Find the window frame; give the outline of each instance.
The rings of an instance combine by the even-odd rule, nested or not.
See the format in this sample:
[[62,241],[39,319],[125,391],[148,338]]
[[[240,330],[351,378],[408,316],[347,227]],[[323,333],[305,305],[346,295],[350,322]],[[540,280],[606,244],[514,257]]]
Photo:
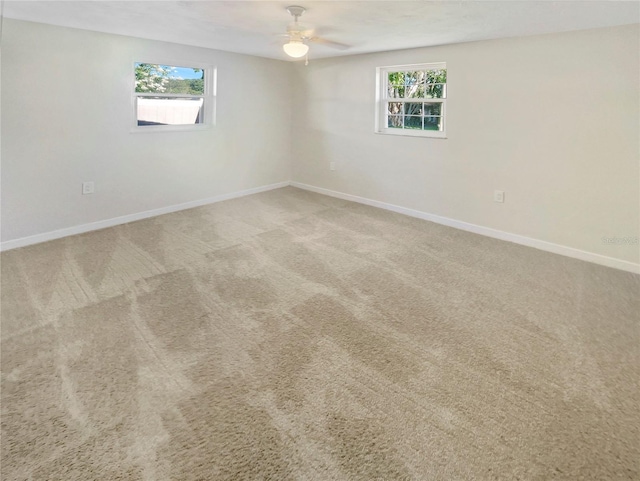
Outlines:
[[[131,61],[131,78],[130,83],[132,94],[131,98],[132,116],[131,133],[153,132],[192,131],[208,130],[216,125],[217,76],[217,67],[211,64],[186,60],[149,59],[145,58]],[[185,68],[196,68],[204,71],[204,95],[135,92],[135,65],[140,63],[161,65]],[[169,125],[150,125],[142,126],[138,125],[138,97],[196,98],[203,98],[202,117],[202,122],[195,124]]]
[[[389,66],[376,68],[376,88],[375,133],[381,134],[446,139],[447,119],[446,108],[448,92],[448,81],[445,85],[446,93],[445,98],[413,99],[388,98],[388,74],[392,72],[407,72],[425,70],[434,70],[447,69],[446,62],[427,63]],[[388,128],[388,103],[397,103],[416,102],[417,101],[424,103],[441,103],[441,112],[440,116],[442,123],[442,131],[397,128]]]

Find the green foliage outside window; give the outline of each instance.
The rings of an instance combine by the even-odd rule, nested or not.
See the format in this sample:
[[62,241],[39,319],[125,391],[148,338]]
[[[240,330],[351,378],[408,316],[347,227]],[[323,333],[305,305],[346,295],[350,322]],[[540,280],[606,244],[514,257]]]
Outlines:
[[[441,130],[442,107],[440,103],[429,102],[428,99],[446,99],[446,91],[447,73],[446,69],[431,69],[427,70],[389,72],[387,79],[388,110],[387,115],[387,128],[393,128],[427,130]],[[393,102],[392,99],[403,99],[403,102]]]
[[204,95],[204,71],[201,69],[191,69],[195,72],[201,72],[201,78],[193,79],[183,79],[178,76],[176,67],[156,64],[137,63],[135,66],[135,91],[138,93],[153,93],[199,95]]
[[392,72],[388,73],[388,94],[389,98],[444,98],[446,95],[446,81],[447,73],[446,69],[439,69],[435,70],[428,70],[403,72]]

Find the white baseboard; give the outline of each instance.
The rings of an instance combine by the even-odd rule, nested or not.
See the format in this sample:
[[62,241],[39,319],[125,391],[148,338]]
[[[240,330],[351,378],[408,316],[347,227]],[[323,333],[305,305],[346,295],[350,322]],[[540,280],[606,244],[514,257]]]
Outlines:
[[219,202],[288,186],[290,185],[290,181],[285,181],[279,183],[258,187],[198,200],[127,215],[76,226],[7,241],[0,243],[0,251],[4,251],[78,234],[101,229],[174,212]]
[[391,204],[357,196],[297,182],[290,182],[291,186],[329,196],[372,206],[403,214],[466,231],[535,248],[541,250],[606,266],[634,273],[640,274],[640,264],[635,263],[593,253],[545,241],[527,237],[469,223]]
[[550,252],[630,272],[640,274],[640,264],[601,255],[545,241],[506,232],[424,212],[370,199],[297,182],[282,182],[170,206],[71,227],[35,235],[7,241],[0,243],[0,252],[73,235],[84,233],[161,215],[280,188],[290,185],[302,189],[345,200],[351,201],[376,207],[482,235],[523,245]]

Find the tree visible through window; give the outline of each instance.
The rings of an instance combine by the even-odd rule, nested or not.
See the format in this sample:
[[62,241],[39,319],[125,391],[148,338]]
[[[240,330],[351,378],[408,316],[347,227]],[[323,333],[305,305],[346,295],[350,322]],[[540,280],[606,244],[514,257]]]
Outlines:
[[414,135],[443,137],[445,128],[445,106],[447,94],[447,72],[445,63],[378,68],[378,105],[376,121],[377,125],[376,130],[381,133],[399,133],[403,135]]
[[205,123],[205,113],[208,99],[207,84],[207,69],[191,67],[183,67],[146,63],[135,63],[135,73],[136,120],[137,126],[192,125]]

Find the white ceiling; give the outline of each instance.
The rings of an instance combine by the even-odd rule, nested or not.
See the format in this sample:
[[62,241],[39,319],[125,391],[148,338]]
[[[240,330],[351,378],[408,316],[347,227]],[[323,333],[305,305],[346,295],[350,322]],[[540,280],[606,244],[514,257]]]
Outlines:
[[315,34],[351,46],[343,51],[316,44],[311,46],[310,57],[316,58],[490,39],[613,26],[640,22],[640,3],[636,1],[533,1],[515,0],[493,1],[398,1],[394,0],[344,1],[331,0],[319,1],[292,0],[286,1],[53,1],[7,0],[4,5],[5,17],[217,49],[277,59],[287,59],[280,46],[285,40],[274,35],[286,32],[286,26],[292,19],[285,10],[286,5],[299,4],[308,8],[300,22],[315,27]]

